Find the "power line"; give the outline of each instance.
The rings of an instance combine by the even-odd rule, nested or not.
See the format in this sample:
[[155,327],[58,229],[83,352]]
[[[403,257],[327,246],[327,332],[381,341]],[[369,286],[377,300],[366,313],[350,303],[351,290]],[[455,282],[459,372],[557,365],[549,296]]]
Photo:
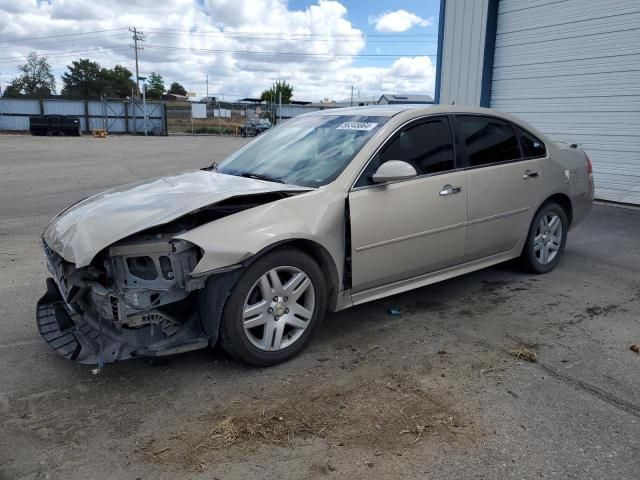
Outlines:
[[[367,59],[371,61],[378,60],[387,60],[395,58],[408,57],[426,57],[435,58],[437,54],[416,52],[412,53],[392,54],[345,54],[289,52],[251,51],[219,49],[208,49],[185,47],[180,47],[157,45],[145,45],[148,48],[184,51],[192,51],[196,53],[230,53],[236,55],[252,55],[269,56],[271,55],[280,56],[322,58],[332,59],[335,58],[355,59],[360,58]],[[126,49],[135,47],[135,44],[130,46],[112,47],[105,48],[99,47],[95,49],[57,53],[45,52],[40,54],[49,58],[61,58],[97,54],[107,54]],[[18,56],[4,57],[0,57],[0,64],[5,64],[26,59],[27,54],[23,54]],[[138,46],[138,50],[143,49],[143,47]]]
[[194,32],[187,30],[178,29],[158,28],[148,27],[144,29],[149,32],[175,32],[190,35],[217,36],[227,36],[231,37],[240,35],[255,36],[255,37],[274,36],[307,37],[333,37],[338,38],[359,37],[366,38],[373,37],[396,38],[422,38],[437,37],[437,34],[400,34],[396,33],[382,34],[367,34],[359,33],[355,34],[327,33],[306,33],[284,32],[232,32],[224,31],[204,33]]
[[24,47],[33,48],[45,48],[49,45],[58,45],[73,42],[81,42],[85,43],[89,41],[118,38],[122,40],[127,32],[122,32],[117,34],[111,34],[93,35],[80,38],[68,38],[52,40],[30,41],[22,45],[15,44],[7,46],[7,48],[20,48]]
[[429,54],[417,52],[415,53],[389,54],[343,54],[321,53],[295,52],[286,52],[264,51],[217,49],[213,49],[186,47],[181,47],[157,45],[145,45],[150,48],[173,50],[186,50],[195,52],[216,53],[246,54],[253,55],[297,56],[320,58],[389,58],[410,57],[421,56],[436,57],[436,54]]
[[[111,53],[112,51],[119,50],[128,49],[131,47],[125,46],[120,47],[109,47],[108,49],[104,49],[100,47],[96,49],[78,51],[74,51],[56,54],[56,53],[51,54],[46,52],[40,55],[50,58],[69,57],[80,55],[92,54],[101,53]],[[17,56],[9,57],[4,57],[0,58],[0,63],[9,63],[22,60],[26,58],[27,54]]]
[[19,38],[12,40],[4,40],[0,43],[6,44],[7,43],[19,43],[25,41],[53,38],[62,37],[77,36],[91,34],[109,32],[117,31],[122,30],[126,30],[128,27],[123,27],[119,28],[109,29],[103,30],[99,30],[83,32],[71,33],[51,35],[35,37],[27,37]]
[[221,39],[246,40],[278,41],[315,42],[317,43],[322,42],[326,43],[338,40],[342,43],[354,43],[359,42],[388,44],[417,43],[423,43],[437,40],[437,35],[421,38],[423,39],[410,39],[413,37],[407,37],[407,39],[392,40],[388,39],[370,39],[367,35],[366,37],[350,38],[337,37],[325,38],[310,38],[291,36],[292,37],[280,36],[271,36],[271,34],[259,35],[236,35],[230,36],[226,35],[189,32],[173,31],[147,30],[150,34],[159,36],[168,35],[181,36],[197,38],[214,38]]
[[[422,43],[422,40],[409,40],[413,39],[420,39],[437,38],[437,34],[366,34],[312,33],[272,32],[228,32],[224,31],[214,32],[194,32],[186,30],[172,29],[150,28],[148,32],[158,35],[169,35],[193,37],[242,39],[251,40],[255,39],[270,40],[288,40],[318,42],[328,42],[338,38],[343,42],[368,41],[372,43]],[[2,40],[0,44],[16,44],[34,41],[39,44],[45,44],[61,42],[92,40],[111,37],[116,35],[94,35],[100,33],[107,33],[127,30],[127,26],[110,29],[98,30],[41,36],[16,38],[12,40]],[[58,39],[64,37],[68,40],[45,41],[49,39]],[[369,40],[373,37],[384,40]],[[392,42],[388,41],[395,38],[400,40]],[[357,37],[350,40],[349,37]],[[45,40],[43,43],[38,40]]]

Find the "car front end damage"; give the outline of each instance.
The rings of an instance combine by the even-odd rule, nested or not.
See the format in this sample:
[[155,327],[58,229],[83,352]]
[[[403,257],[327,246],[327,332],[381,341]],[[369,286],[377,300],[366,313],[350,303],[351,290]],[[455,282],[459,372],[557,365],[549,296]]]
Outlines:
[[[179,237],[203,227],[209,229],[221,219],[301,193],[306,189],[202,172],[196,172],[131,187],[112,194],[99,194],[70,207],[53,219],[43,234],[42,242],[50,276],[47,280],[47,292],[37,303],[36,316],[38,331],[49,345],[65,358],[85,364],[102,364],[142,356],[150,357],[167,355],[203,348],[217,341],[217,324],[226,297],[241,269],[241,261],[251,257],[252,250],[237,250],[231,258],[239,260],[213,266],[201,261],[206,253],[197,243]],[[176,195],[184,195],[182,207],[175,206]],[[231,182],[237,182],[232,191],[227,191]],[[223,238],[207,229],[213,237]]]
[[152,231],[132,236],[115,244],[99,254],[89,266],[77,269],[73,264],[66,261],[43,241],[49,271],[53,277],[47,280],[47,291],[37,304],[37,323],[39,332],[51,347],[66,358],[87,364],[102,364],[134,357],[166,355],[206,347],[210,339],[201,328],[198,293],[205,286],[206,278],[190,276],[201,256],[200,249],[187,241],[173,239],[174,233]]

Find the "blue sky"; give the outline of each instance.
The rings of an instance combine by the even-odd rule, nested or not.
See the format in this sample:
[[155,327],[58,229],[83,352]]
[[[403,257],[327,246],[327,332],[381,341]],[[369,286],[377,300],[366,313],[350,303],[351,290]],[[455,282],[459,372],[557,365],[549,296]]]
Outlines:
[[[404,0],[342,0],[340,1],[348,10],[348,19],[352,22],[353,26],[363,31],[368,38],[366,46],[362,53],[366,54],[421,55],[430,55],[434,64],[436,60],[438,23],[440,0],[417,0],[410,1]],[[400,8],[426,19],[432,19],[432,25],[426,26],[415,26],[403,33],[386,33],[382,36],[381,32],[376,31],[370,19],[388,12],[400,10]],[[390,65],[394,59],[389,57],[388,59],[358,59],[354,62],[358,65],[385,66]],[[304,0],[289,0],[289,8],[293,10],[305,9],[310,5],[316,4],[318,1]]]

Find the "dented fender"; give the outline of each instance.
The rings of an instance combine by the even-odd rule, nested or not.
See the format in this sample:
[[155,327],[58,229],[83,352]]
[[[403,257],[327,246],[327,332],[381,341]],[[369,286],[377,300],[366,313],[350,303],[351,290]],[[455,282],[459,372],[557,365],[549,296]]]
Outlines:
[[194,277],[242,263],[262,251],[274,245],[295,240],[308,240],[321,246],[329,253],[335,265],[339,279],[343,277],[345,252],[345,201],[347,193],[338,188],[322,188],[243,211],[201,226],[175,237],[193,243],[202,249],[203,256],[192,273]]

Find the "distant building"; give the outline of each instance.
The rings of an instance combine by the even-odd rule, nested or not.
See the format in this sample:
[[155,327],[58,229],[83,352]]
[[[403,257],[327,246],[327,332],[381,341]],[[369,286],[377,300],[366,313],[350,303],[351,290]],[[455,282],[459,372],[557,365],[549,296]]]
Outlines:
[[337,107],[364,106],[371,105],[375,105],[377,102],[376,98],[372,96],[367,97],[360,97],[348,98],[344,99],[334,102],[334,106]]
[[378,99],[377,104],[430,104],[434,103],[434,99],[430,95],[398,94],[384,94]]
[[168,94],[170,93],[166,94],[162,94],[162,100],[169,101],[183,101],[185,102],[189,100],[189,97],[185,95],[173,94],[174,93]]
[[247,97],[246,98],[242,98],[237,100],[238,103],[242,103],[259,104],[263,103],[262,99],[261,98],[257,98]]

